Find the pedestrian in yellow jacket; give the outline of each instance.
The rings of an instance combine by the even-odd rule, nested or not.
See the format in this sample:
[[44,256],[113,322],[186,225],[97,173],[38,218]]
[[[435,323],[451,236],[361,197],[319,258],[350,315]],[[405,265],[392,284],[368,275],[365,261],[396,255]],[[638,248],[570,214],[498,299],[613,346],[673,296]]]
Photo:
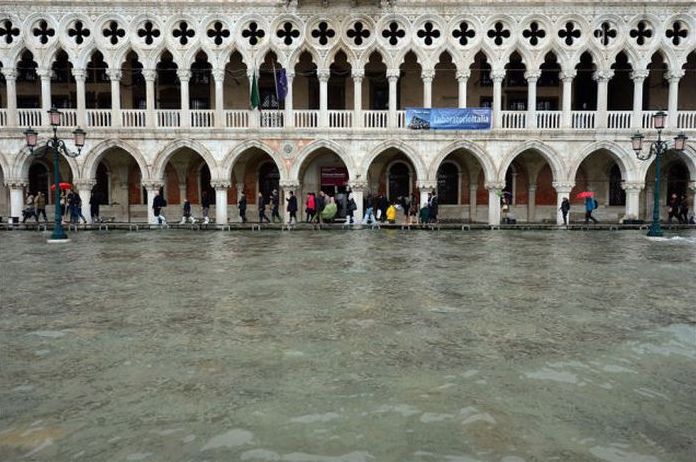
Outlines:
[[394,203],[392,202],[387,209],[386,214],[387,221],[391,224],[395,224],[397,215],[397,210]]

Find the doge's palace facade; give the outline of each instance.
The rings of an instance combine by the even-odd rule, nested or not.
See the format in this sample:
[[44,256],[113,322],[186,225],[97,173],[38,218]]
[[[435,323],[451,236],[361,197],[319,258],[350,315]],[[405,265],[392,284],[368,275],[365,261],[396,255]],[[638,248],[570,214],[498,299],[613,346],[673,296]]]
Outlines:
[[[359,200],[369,192],[393,198],[410,194],[423,200],[428,192],[439,191],[444,218],[499,224],[501,190],[509,191],[514,215],[521,221],[556,221],[559,201],[587,188],[595,191],[600,203],[599,218],[613,221],[650,215],[654,173],[651,163],[636,160],[629,138],[638,129],[652,139],[651,114],[661,109],[668,113],[666,138],[683,131],[690,139],[685,153],[667,153],[664,171],[664,194],[696,195],[696,5],[691,1],[563,1],[554,2],[450,1],[165,1],[159,2],[113,1],[0,1],[0,216],[20,216],[24,195],[48,190],[53,174],[46,157],[29,156],[21,132],[30,125],[45,139],[50,134],[46,113],[55,104],[63,113],[62,136],[78,125],[87,131],[88,141],[78,158],[62,160],[61,178],[74,184],[84,199],[97,189],[105,200],[104,214],[118,220],[151,221],[150,203],[156,190],[164,192],[174,215],[185,198],[199,205],[204,194],[213,199],[217,223],[236,220],[235,204],[244,191],[252,209],[260,192],[265,197],[273,188],[302,194],[324,190],[339,197],[350,187]],[[490,107],[493,126],[488,130],[413,130],[404,125],[406,107]],[[251,82],[258,81],[260,108],[250,109]],[[287,79],[287,96],[278,95],[278,79]]]

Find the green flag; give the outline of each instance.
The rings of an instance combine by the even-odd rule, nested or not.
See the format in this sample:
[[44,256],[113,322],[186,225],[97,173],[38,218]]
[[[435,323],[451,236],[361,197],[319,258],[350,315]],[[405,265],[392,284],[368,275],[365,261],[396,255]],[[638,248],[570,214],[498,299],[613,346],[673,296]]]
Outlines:
[[258,84],[255,71],[254,72],[252,80],[252,85],[250,99],[250,104],[252,109],[257,109],[260,105],[260,100]]

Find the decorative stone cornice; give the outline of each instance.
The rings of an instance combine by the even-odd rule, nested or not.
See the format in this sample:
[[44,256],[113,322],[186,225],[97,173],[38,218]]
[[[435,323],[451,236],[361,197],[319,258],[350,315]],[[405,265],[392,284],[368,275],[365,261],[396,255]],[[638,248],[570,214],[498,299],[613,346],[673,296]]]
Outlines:
[[399,68],[390,68],[386,70],[386,76],[388,80],[397,79],[400,77],[401,72]]
[[577,70],[573,68],[567,68],[569,69],[564,69],[559,73],[559,77],[562,81],[566,82],[567,81],[571,81],[575,78],[577,74]]
[[435,75],[435,69],[423,69],[421,73],[421,79],[424,81],[431,81],[434,79]]
[[671,82],[673,81],[677,81],[677,82],[685,75],[685,71],[682,69],[677,69],[673,70],[666,71],[664,77]]
[[362,80],[365,76],[365,70],[360,68],[354,68],[356,69],[352,69],[351,74],[352,78],[355,80]]
[[81,179],[83,180],[78,180],[74,182],[74,186],[80,191],[90,189],[90,191],[95,184],[96,186],[96,179]]
[[437,182],[433,181],[423,181],[418,183],[418,189],[422,191],[425,190],[435,190],[437,187]]
[[493,70],[490,75],[492,80],[495,82],[502,82],[506,76],[506,72],[503,68],[502,70]]
[[157,78],[157,74],[156,70],[152,69],[144,69],[143,68],[142,73],[143,78],[147,81],[153,81]]
[[471,75],[471,71],[468,69],[464,70],[460,70],[456,72],[456,78],[458,81],[464,79],[462,80],[466,80],[469,79]]
[[645,185],[644,182],[631,182],[625,181],[621,183],[622,190],[623,189],[628,192],[629,191],[634,191],[639,192],[644,189]]
[[211,72],[212,76],[215,81],[220,83],[224,82],[225,74],[225,70],[223,69],[213,69]]
[[352,191],[360,192],[366,190],[367,188],[367,182],[359,180],[354,181],[350,182],[350,187]]
[[321,69],[317,69],[317,77],[320,82],[326,82],[329,80],[331,73],[330,74],[330,69],[323,68]]
[[160,189],[160,188],[164,186],[164,184],[162,181],[150,180],[148,181],[144,181],[142,182],[142,186],[146,188],[146,190]]
[[555,182],[555,181],[551,183],[554,189],[555,189],[558,194],[569,194],[575,185],[574,183],[570,182]]
[[187,82],[190,80],[192,72],[190,70],[186,69],[181,69],[177,70],[177,77],[179,78],[180,82]]
[[0,71],[4,76],[6,80],[16,80],[18,74],[16,69],[12,68],[0,68]]
[[16,189],[23,188],[27,186],[28,186],[28,179],[10,178],[6,178],[4,181],[4,185],[9,188]]
[[50,80],[52,73],[52,69],[46,68],[37,68],[36,72],[39,77],[43,80],[47,79]]
[[296,191],[299,189],[300,185],[301,184],[297,181],[291,180],[280,180],[279,183],[280,188],[287,192],[290,191]]

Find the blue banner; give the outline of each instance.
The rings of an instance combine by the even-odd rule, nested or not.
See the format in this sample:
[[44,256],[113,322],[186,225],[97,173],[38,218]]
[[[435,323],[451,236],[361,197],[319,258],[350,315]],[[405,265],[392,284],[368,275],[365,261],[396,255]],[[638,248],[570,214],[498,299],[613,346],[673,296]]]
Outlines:
[[406,108],[406,114],[405,123],[408,128],[415,129],[438,129],[461,130],[486,130],[491,128],[492,120],[491,109],[487,108]]

